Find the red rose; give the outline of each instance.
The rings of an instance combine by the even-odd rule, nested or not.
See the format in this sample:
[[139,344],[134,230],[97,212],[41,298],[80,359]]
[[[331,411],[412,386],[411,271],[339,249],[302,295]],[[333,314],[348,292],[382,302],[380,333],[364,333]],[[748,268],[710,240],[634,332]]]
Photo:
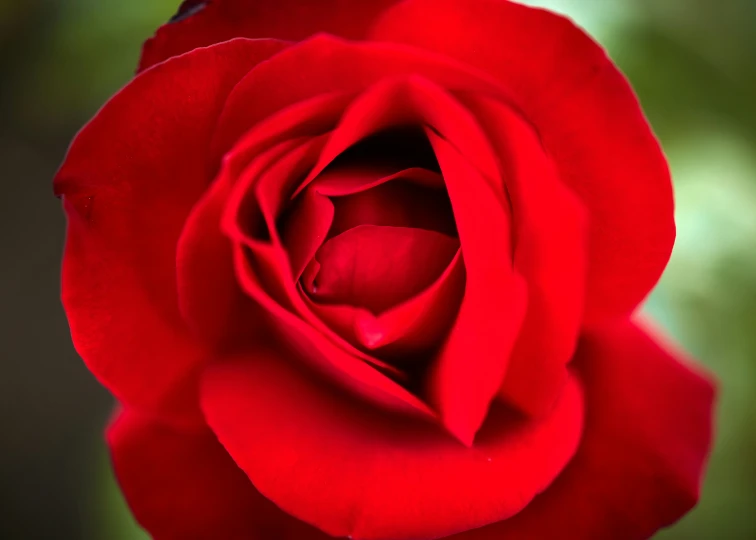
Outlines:
[[665,268],[674,239],[672,188],[665,159],[626,81],[598,45],[564,17],[502,0],[312,1],[219,0],[185,3],[177,17],[146,43],[139,73],[78,135],[55,181],[70,221],[63,270],[63,296],[75,345],[90,368],[124,405],[107,434],[117,475],[137,520],[157,539],[311,539],[331,536],[370,539],[644,539],[694,506],[711,437],[712,388],[629,318]]

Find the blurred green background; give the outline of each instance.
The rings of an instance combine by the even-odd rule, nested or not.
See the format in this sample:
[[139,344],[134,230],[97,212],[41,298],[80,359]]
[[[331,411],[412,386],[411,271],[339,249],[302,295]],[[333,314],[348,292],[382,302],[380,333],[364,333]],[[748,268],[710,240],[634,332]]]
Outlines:
[[[50,181],[74,132],[133,74],[142,41],[174,13],[179,0],[0,0],[0,173],[3,177],[0,203],[0,239],[4,248],[0,271],[0,345],[3,373],[0,377],[0,539],[89,539],[134,540],[146,537],[133,522],[112,479],[102,440],[102,429],[112,405],[109,397],[88,373],[73,351],[58,296],[58,271],[65,224],[58,203],[52,196]],[[716,444],[699,507],[677,525],[659,534],[659,539],[756,539],[756,0],[537,0],[528,2],[568,14],[602,42],[633,83],[670,159],[676,184],[678,240],[667,272],[645,309],[696,358],[718,375],[721,385]]]

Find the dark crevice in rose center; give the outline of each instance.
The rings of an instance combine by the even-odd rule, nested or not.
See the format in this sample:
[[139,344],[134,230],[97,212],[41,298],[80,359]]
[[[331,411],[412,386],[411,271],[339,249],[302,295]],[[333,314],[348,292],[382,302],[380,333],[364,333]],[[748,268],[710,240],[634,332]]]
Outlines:
[[331,197],[335,210],[334,220],[329,233],[329,238],[337,235],[353,227],[366,224],[415,228],[436,231],[452,237],[457,237],[456,225],[450,200],[446,190],[424,186],[412,181],[400,180],[393,180],[365,191],[341,197]]
[[379,167],[384,170],[392,168],[397,171],[410,168],[421,168],[440,173],[440,167],[432,147],[421,127],[413,126],[407,126],[385,130],[364,139],[341,154],[328,168],[333,168],[350,166],[371,167]]

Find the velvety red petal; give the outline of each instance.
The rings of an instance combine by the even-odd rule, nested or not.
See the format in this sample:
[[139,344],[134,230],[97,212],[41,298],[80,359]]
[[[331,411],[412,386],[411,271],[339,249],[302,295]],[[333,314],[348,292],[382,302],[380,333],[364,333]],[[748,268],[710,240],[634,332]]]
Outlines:
[[363,0],[356,2],[349,0],[322,0],[315,2],[296,0],[190,0],[184,3],[172,21],[158,29],[155,35],[145,43],[139,67],[140,71],[166,59],[189,51],[198,47],[204,47],[238,37],[253,38],[275,38],[298,41],[316,33],[325,32],[353,39],[361,38],[382,10],[398,0]]
[[240,83],[234,89],[229,96],[218,120],[211,145],[213,156],[219,160],[230,152],[235,155],[235,161],[242,166],[252,159],[261,148],[268,148],[277,143],[299,136],[315,136],[331,131],[338,121],[352,97],[349,93],[337,90],[308,96],[303,95],[300,100],[267,110],[260,101],[249,100],[245,92],[247,85]]
[[[318,304],[302,291],[303,296],[309,307],[319,318],[355,345],[374,351],[375,356],[386,359],[390,357],[393,363],[417,364],[427,359],[427,353],[442,341],[456,316],[464,292],[465,272],[461,251],[458,251],[445,271],[425,290],[377,316],[366,309],[343,305]],[[312,268],[312,276],[302,276],[306,283],[311,282],[320,266],[316,263]]]
[[[232,241],[222,233],[221,224],[230,204],[240,205],[239,190],[234,189],[239,173],[239,152],[231,152],[225,161],[214,183],[197,204],[188,218],[178,244],[177,253],[177,279],[181,312],[185,320],[195,333],[218,347],[228,347],[241,342],[248,342],[259,336],[260,320],[260,308],[245,295],[235,278]],[[264,144],[255,145],[260,154],[250,167],[259,172],[288,150],[292,142],[283,142],[263,151]],[[262,217],[257,214],[257,221],[262,221]]]
[[303,364],[313,366],[321,372],[326,374],[355,395],[377,403],[389,409],[428,419],[435,419],[435,413],[417,397],[387,375],[399,378],[402,374],[394,368],[381,362],[375,358],[361,354],[347,343],[341,344],[292,312],[283,307],[265,293],[254,269],[250,267],[250,259],[240,250],[234,250],[238,278],[245,291],[273,317],[282,339],[295,350],[294,356],[302,360]]
[[108,429],[107,438],[116,475],[128,503],[136,519],[155,540],[269,540],[273,538],[284,540],[326,540],[326,535],[286,514],[259,493],[218,442],[214,434],[206,429],[198,431],[180,431],[128,410],[120,413]]
[[[336,93],[318,96],[285,108],[256,125],[239,139],[231,150],[221,148],[233,141],[229,140],[220,141],[220,134],[229,136],[230,124],[220,124],[214,135],[214,141],[219,144],[213,147],[214,160],[221,154],[225,154],[220,171],[213,185],[193,209],[180,238],[177,251],[177,278],[181,313],[194,332],[218,345],[249,338],[259,324],[257,313],[248,307],[250,301],[241,291],[233,275],[233,258],[230,241],[220,231],[221,219],[234,186],[245,171],[251,167],[254,160],[258,161],[258,173],[264,170],[290,140],[321,135],[334,127],[345,103],[344,95]],[[263,159],[271,151],[275,156]]]
[[591,258],[588,246],[588,223],[584,205],[560,180],[552,160],[545,152],[535,131],[513,109],[502,103],[479,96],[467,96],[463,101],[475,113],[501,158],[505,184],[512,200],[514,225],[516,232],[514,263],[517,270],[528,283],[528,310],[507,371],[501,394],[507,401],[532,414],[541,414],[552,406],[567,377],[567,365],[575,350],[583,318],[587,269]]
[[420,228],[445,234],[449,236],[456,236],[456,228],[452,211],[441,174],[422,168],[411,168],[387,175],[369,169],[336,167],[321,174],[308,189],[329,195],[335,207],[335,214],[328,236],[334,236],[361,224]]
[[589,269],[586,316],[591,325],[609,317],[628,315],[655,285],[668,261],[674,239],[672,188],[667,163],[628,83],[599,46],[569,20],[548,11],[500,0],[406,0],[387,10],[370,35],[373,39],[411,45],[446,55],[488,73],[507,87],[513,100],[537,130],[563,181],[580,196],[590,215],[589,245],[593,255]]
[[246,282],[245,290],[250,294],[252,285],[259,280],[263,289],[255,292],[272,298],[285,309],[303,316],[319,330],[328,334],[328,329],[308,312],[297,291],[288,256],[281,243],[277,227],[278,218],[297,181],[315,162],[324,142],[323,137],[288,140],[259,155],[244,171],[234,187],[226,204],[222,221],[222,229],[235,242],[234,250],[240,254],[236,261],[250,260],[236,267],[237,276],[251,272],[255,274],[255,279]]
[[64,197],[69,223],[63,266],[62,299],[68,315],[74,345],[94,374],[123,402],[168,414],[197,416],[195,371],[207,353],[188,333],[178,312],[175,271],[176,242],[191,208],[206,189],[212,177],[207,161],[209,141],[214,124],[230,90],[251,67],[283,48],[281,42],[238,40],[177,58],[139,76],[114,97],[77,136],[55,180],[56,193]]
[[437,172],[422,168],[414,167],[401,170],[397,172],[389,170],[381,170],[380,168],[361,166],[359,164],[352,167],[340,167],[328,170],[320,174],[311,187],[316,188],[319,193],[329,197],[343,197],[362,193],[394,180],[398,180],[426,187],[444,188],[443,178]]
[[500,193],[449,143],[428,129],[428,135],[435,151],[444,176],[455,215],[466,271],[466,287],[459,314],[433,365],[428,385],[428,392],[446,427],[463,442],[470,444],[486,415],[490,403],[501,386],[526,311],[527,289],[524,279],[513,269],[511,229],[508,202],[502,200]]
[[556,538],[568,540],[608,538],[620,540],[641,540],[651,537],[658,529],[672,524],[692,508],[698,500],[704,467],[709,453],[712,436],[712,405],[714,394],[711,383],[682,364],[666,349],[629,321],[610,328],[593,331],[584,337],[574,360],[585,388],[586,424],[578,452],[565,471],[546,492],[535,499],[522,513],[507,521],[454,537],[454,540],[498,540],[502,538]]
[[[219,121],[216,139],[212,145],[218,156],[222,155],[243,133],[275,113],[300,102],[324,95],[342,95],[345,104],[356,93],[388,77],[421,75],[442,88],[457,90],[477,90],[494,95],[500,94],[498,84],[479,72],[444,56],[434,54],[415,48],[386,43],[347,42],[328,35],[319,35],[289,48],[250,72],[234,89]],[[328,116],[335,111],[343,112],[344,106],[337,103],[323,103],[322,107]]]
[[548,486],[572,455],[579,440],[583,412],[580,388],[572,382],[551,414],[538,421],[525,419],[495,406],[473,449],[463,446],[435,426],[390,414],[350,398],[314,374],[289,363],[282,355],[271,353],[239,358],[213,365],[203,380],[203,409],[210,425],[228,451],[260,491],[287,512],[337,537],[395,540],[440,537],[504,519],[520,511],[538,493]]
[[281,229],[281,241],[288,255],[293,280],[297,282],[308,264],[326,239],[332,226],[335,212],[333,201],[316,190],[307,190],[293,205]]
[[373,313],[379,314],[419,293],[437,279],[449,265],[459,246],[458,240],[434,231],[414,228],[360,225],[331,238],[317,251],[316,259],[321,264],[308,292],[317,302],[344,304],[364,307]]
[[[326,135],[314,137],[302,137],[285,141],[260,154],[239,174],[228,201],[222,221],[222,228],[232,239],[261,255],[272,247],[281,247],[281,242],[278,221],[289,204],[291,194],[296,187],[298,179],[311,168],[322,149]],[[274,271],[291,274],[287,261],[286,268],[279,268]],[[292,276],[286,275],[285,280],[290,283]]]
[[309,185],[331,162],[356,143],[375,133],[397,127],[417,125],[428,126],[443,136],[455,147],[494,184],[498,184],[498,163],[486,138],[473,116],[443,89],[433,82],[417,75],[383,79],[357,97],[346,110],[339,123],[329,139],[318,162],[301,185],[299,191]]
[[177,251],[177,280],[181,312],[184,319],[193,332],[212,347],[231,348],[239,344],[252,342],[261,337],[266,330],[263,311],[242,290],[235,278],[231,242],[220,230],[221,218],[231,190],[231,186],[223,172],[192,211],[179,240]]
[[456,318],[464,292],[465,280],[465,270],[461,250],[458,250],[450,264],[434,283],[417,295],[376,316],[370,313],[364,313],[356,321],[355,332],[359,341],[369,349],[376,349],[379,356],[389,355],[410,362],[417,360],[412,353],[430,349],[442,341],[451,325]]

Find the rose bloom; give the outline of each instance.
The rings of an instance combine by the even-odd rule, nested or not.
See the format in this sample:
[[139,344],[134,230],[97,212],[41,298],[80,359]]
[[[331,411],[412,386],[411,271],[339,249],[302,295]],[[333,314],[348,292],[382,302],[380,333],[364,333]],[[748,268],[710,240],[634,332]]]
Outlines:
[[696,503],[711,439],[712,385],[641,327],[632,314],[657,281],[669,258],[675,235],[672,190],[667,163],[627,81],[593,40],[563,16],[503,0],[220,0],[184,3],[175,18],[145,44],[138,74],[79,132],[54,182],[68,217],[62,293],[74,343],[89,368],[122,404],[106,435],[116,475],[136,519],[155,539],[438,539],[641,539],[676,521]]

